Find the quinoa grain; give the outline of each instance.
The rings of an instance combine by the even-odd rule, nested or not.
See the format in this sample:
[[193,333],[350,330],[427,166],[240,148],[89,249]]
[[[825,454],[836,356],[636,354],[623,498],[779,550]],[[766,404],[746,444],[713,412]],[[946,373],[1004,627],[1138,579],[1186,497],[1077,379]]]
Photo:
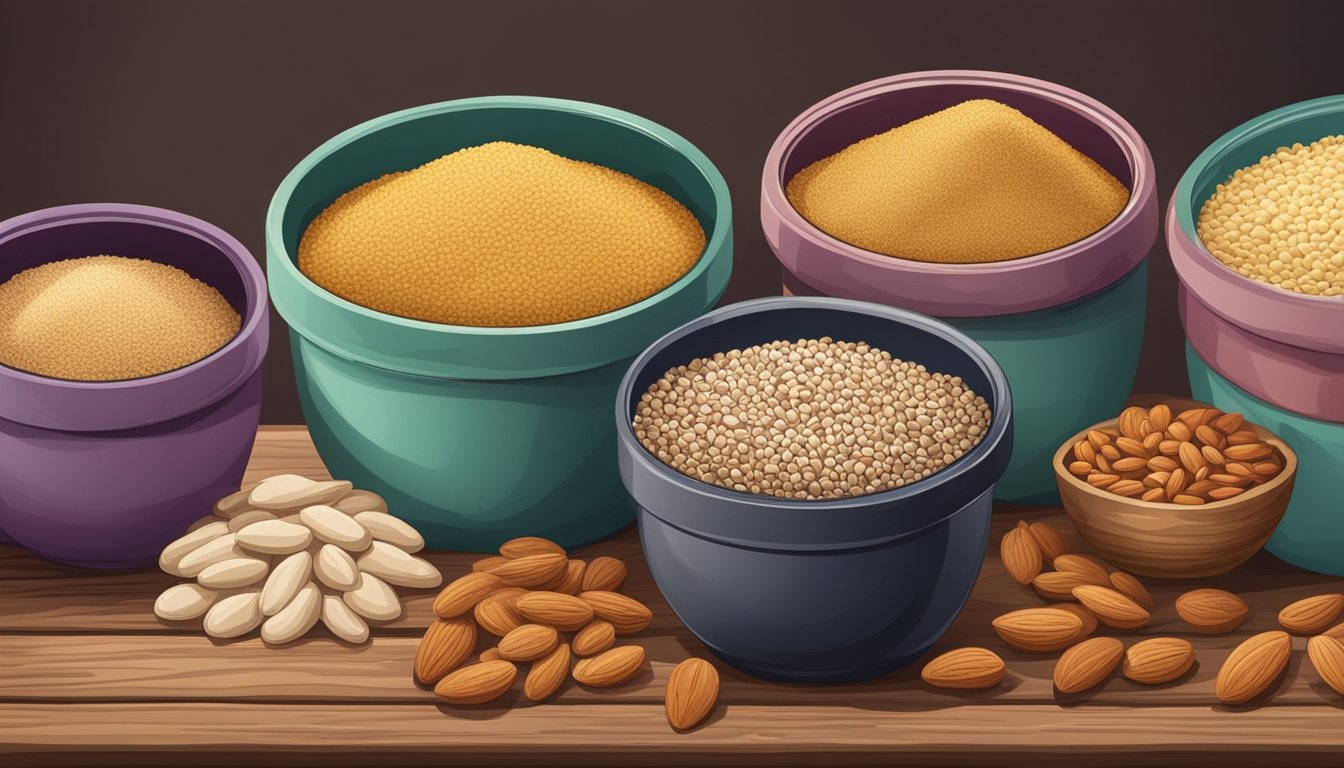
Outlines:
[[704,482],[737,491],[793,499],[833,499],[865,495],[900,487],[927,477],[955,462],[984,438],[992,416],[987,403],[956,376],[929,372],[924,366],[900,360],[863,342],[843,342],[826,338],[780,341],[714,355],[671,369],[642,395],[632,424],[637,438],[654,456],[676,470]]

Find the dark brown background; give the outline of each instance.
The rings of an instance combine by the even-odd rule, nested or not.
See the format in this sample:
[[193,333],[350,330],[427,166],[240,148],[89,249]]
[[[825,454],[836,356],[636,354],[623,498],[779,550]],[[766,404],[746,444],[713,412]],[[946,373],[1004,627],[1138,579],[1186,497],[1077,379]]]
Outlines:
[[[1175,181],[1195,155],[1217,136],[1251,116],[1291,102],[1344,90],[1340,40],[1344,4],[1268,2],[953,2],[641,2],[630,0],[575,2],[332,2],[327,0],[227,2],[71,2],[0,0],[0,218],[51,205],[95,201],[133,202],[174,208],[213,221],[237,236],[261,259],[264,210],[277,183],[300,158],[330,136],[368,118],[418,104],[487,94],[536,94],[600,102],[648,116],[695,142],[720,167],[735,197],[736,265],[724,302],[778,293],[778,274],[758,224],[759,176],[765,153],[778,132],[797,113],[832,92],[881,76],[920,69],[973,68],[1004,70],[1060,82],[1101,99],[1134,123],[1153,151],[1163,207]],[[1160,241],[1152,259],[1150,308],[1138,391],[1187,392],[1172,271]],[[263,421],[301,422],[283,323],[274,317]]]

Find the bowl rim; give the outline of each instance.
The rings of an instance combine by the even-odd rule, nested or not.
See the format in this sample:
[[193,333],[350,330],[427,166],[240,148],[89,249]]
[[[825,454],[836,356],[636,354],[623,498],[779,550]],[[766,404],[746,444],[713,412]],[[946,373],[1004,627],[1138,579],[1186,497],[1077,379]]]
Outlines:
[[[81,203],[44,208],[24,213],[0,222],[0,242],[34,232],[74,224],[103,221],[137,224],[177,231],[213,246],[234,268],[244,288],[245,308],[238,331],[225,343],[207,355],[188,364],[152,375],[123,379],[93,381],[44,376],[0,363],[0,375],[28,383],[69,390],[93,390],[132,389],[148,383],[185,377],[231,352],[256,333],[268,306],[266,283],[259,263],[239,241],[220,228],[201,219],[169,209],[127,203]],[[147,256],[130,256],[155,261]]]
[[[632,452],[655,477],[683,490],[739,509],[760,508],[837,512],[856,512],[910,499],[938,486],[955,483],[994,452],[1006,437],[1012,420],[1012,399],[1008,379],[997,362],[983,346],[947,323],[914,311],[868,302],[828,297],[799,297],[767,297],[735,303],[711,311],[667,333],[651,344],[632,361],[621,381],[615,404],[618,439],[634,447]],[[952,464],[928,477],[907,485],[875,493],[836,499],[812,500],[789,499],[723,488],[679,472],[653,455],[636,436],[628,412],[627,404],[635,401],[634,382],[653,357],[674,342],[703,330],[723,320],[746,315],[786,311],[805,307],[845,311],[915,327],[937,336],[961,350],[985,371],[996,403],[989,428],[979,443]],[[959,511],[959,507],[927,524],[934,525]]]
[[[1132,125],[1112,109],[1084,93],[1050,81],[997,71],[948,69],[907,73],[868,81],[832,94],[804,110],[781,131],[768,152],[762,182],[762,204],[769,203],[782,223],[801,238],[845,258],[893,271],[955,276],[969,273],[1006,275],[1067,259],[1091,249],[1094,245],[1135,222],[1155,197],[1155,170],[1150,150]],[[1013,259],[979,263],[926,262],[879,253],[848,242],[823,231],[804,218],[787,199],[783,170],[785,158],[794,150],[804,130],[833,117],[836,108],[871,98],[877,93],[956,83],[987,85],[1054,100],[1083,115],[1104,131],[1124,154],[1133,176],[1125,206],[1104,226],[1081,239],[1052,250]],[[1146,249],[1125,270],[1125,274],[1146,256]]]
[[[490,337],[530,336],[562,333],[603,325],[637,314],[692,284],[706,272],[731,238],[732,213],[729,186],[718,169],[700,149],[679,134],[651,120],[623,110],[584,101],[528,95],[496,95],[435,102],[375,116],[336,134],[305,155],[284,177],[268,204],[265,222],[265,242],[268,252],[280,255],[277,261],[285,279],[293,281],[307,294],[335,308],[338,312],[355,315],[366,321],[439,334]],[[684,156],[706,180],[714,196],[713,229],[706,233],[706,243],[695,263],[672,283],[639,301],[596,315],[553,324],[521,326],[475,326],[438,323],[381,312],[344,299],[308,278],[300,269],[284,241],[282,223],[297,185],[319,164],[356,141],[393,126],[430,116],[485,108],[558,111],[609,122],[644,135]]]
[[[1233,150],[1255,142],[1262,134],[1275,129],[1291,125],[1301,119],[1344,112],[1344,94],[1337,94],[1293,103],[1251,118],[1221,135],[1206,147],[1189,165],[1178,181],[1168,205],[1169,215],[1168,238],[1186,247],[1180,255],[1189,257],[1189,265],[1197,268],[1220,283],[1240,289],[1260,299],[1268,299],[1309,308],[1316,312],[1323,308],[1344,310],[1344,295],[1331,297],[1310,295],[1288,290],[1241,275],[1220,261],[1207,250],[1198,234],[1195,222],[1193,198],[1195,187],[1213,164]],[[1173,258],[1178,272],[1185,277],[1181,262]]]
[[[1297,474],[1298,462],[1296,454],[1285,441],[1266,427],[1251,421],[1244,422],[1266,436],[1265,442],[1279,450],[1284,459],[1284,468],[1269,481],[1233,498],[1196,505],[1181,505],[1168,502],[1160,503],[1106,493],[1077,478],[1063,465],[1063,457],[1079,441],[1086,438],[1089,431],[1118,424],[1118,416],[1095,424],[1076,434],[1063,443],[1055,453],[1051,463],[1058,479],[1090,495],[1114,501],[1135,511],[1166,512],[1178,510],[1187,515],[1224,512],[1250,500],[1276,493]],[[1170,405],[1183,404],[1189,407],[1216,408],[1209,404],[1186,398],[1139,394],[1131,397],[1125,408],[1137,405],[1148,408],[1161,403]]]

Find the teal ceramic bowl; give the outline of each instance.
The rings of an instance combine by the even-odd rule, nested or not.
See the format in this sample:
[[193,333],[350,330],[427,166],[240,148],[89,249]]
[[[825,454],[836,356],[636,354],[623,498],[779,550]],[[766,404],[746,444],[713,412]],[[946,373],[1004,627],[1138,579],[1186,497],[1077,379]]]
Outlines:
[[[632,358],[658,337],[710,309],[722,295],[731,271],[731,209],[727,184],[707,157],[682,137],[641,117],[598,105],[546,98],[501,96],[460,100],[419,107],[376,118],[334,137],[305,158],[280,184],[266,216],[266,250],[272,302],[288,325],[301,405],[317,450],[331,473],[386,496],[391,511],[419,528],[430,547],[487,552],[514,535],[541,535],[570,546],[600,539],[634,520],[617,470],[615,430],[610,413],[621,377]],[[412,168],[456,150],[498,140],[541,146],[563,156],[608,166],[657,186],[687,206],[707,232],[706,252],[687,274],[657,294],[622,309],[578,321],[534,327],[484,328],[435,324],[380,313],[343,300],[311,282],[296,266],[297,245],[308,224],[339,195],[385,173]]]
[[1344,425],[1310,418],[1275,406],[1238,387],[1211,367],[1187,343],[1186,356],[1193,397],[1226,411],[1243,413],[1247,419],[1277,434],[1296,452],[1299,464],[1297,480],[1288,508],[1265,548],[1274,555],[1297,566],[1321,573],[1344,576],[1344,507],[1337,480],[1344,475]]
[[1178,302],[1187,344],[1188,368],[1193,395],[1224,410],[1245,412],[1247,418],[1277,433],[1297,454],[1300,468],[1291,503],[1265,548],[1285,561],[1318,572],[1344,576],[1344,521],[1337,481],[1344,473],[1344,305],[1344,298],[1300,294],[1245,277],[1221,263],[1203,247],[1196,230],[1197,216],[1218,185],[1234,173],[1285,146],[1304,144],[1344,132],[1344,94],[1287,105],[1249,120],[1218,138],[1190,164],[1172,195],[1166,222],[1167,246],[1178,280]]

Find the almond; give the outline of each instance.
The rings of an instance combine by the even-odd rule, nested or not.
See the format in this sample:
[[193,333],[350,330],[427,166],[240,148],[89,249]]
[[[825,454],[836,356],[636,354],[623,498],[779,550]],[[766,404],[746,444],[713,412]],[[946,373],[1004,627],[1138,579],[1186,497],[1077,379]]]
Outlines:
[[1223,414],[1212,422],[1212,426],[1225,435],[1230,435],[1239,431],[1244,421],[1243,415],[1239,413]]
[[578,597],[556,592],[539,591],[529,593],[518,598],[516,605],[519,614],[530,622],[550,626],[563,631],[577,630],[591,621],[594,615],[594,608]]
[[556,647],[559,638],[555,628],[536,624],[524,624],[511,631],[501,639],[498,647],[500,656],[505,660],[523,662],[536,660],[548,654]]
[[1033,653],[1043,653],[1058,650],[1073,644],[1084,626],[1083,620],[1071,611],[1054,608],[1030,608],[1016,610],[993,619],[993,628],[1007,644],[1021,651]]
[[647,627],[652,618],[652,611],[640,602],[622,594],[608,591],[585,591],[578,596],[592,607],[594,615],[611,623],[618,634],[626,634],[638,632]]
[[606,650],[614,645],[616,635],[615,629],[609,622],[599,619],[591,622],[577,633],[573,639],[573,652],[580,656],[590,656]]
[[1320,635],[1310,639],[1307,646],[1308,656],[1321,679],[1338,693],[1344,694],[1344,644],[1334,637],[1326,635]]
[[966,647],[947,652],[931,660],[922,670],[921,677],[927,683],[936,687],[973,690],[990,688],[1000,684],[1006,670],[1003,660],[996,654],[988,649],[977,647]]
[[554,554],[567,555],[566,550],[555,542],[541,537],[526,536],[509,540],[500,546],[499,551],[502,556],[512,559],[541,554]]
[[1132,406],[1126,408],[1120,413],[1116,425],[1122,436],[1130,438],[1141,438],[1140,427],[1141,423],[1149,418],[1148,411],[1142,407]]
[[1159,432],[1164,432],[1171,423],[1172,419],[1172,412],[1169,406],[1165,404],[1158,404],[1149,410],[1149,419],[1153,429]]
[[627,568],[622,561],[614,557],[600,556],[592,560],[588,565],[582,581],[582,591],[615,591],[622,585],[627,576]]
[[1110,574],[1110,583],[1114,589],[1132,600],[1150,612],[1154,610],[1155,603],[1150,593],[1137,578],[1127,573],[1117,571]]
[[1279,678],[1287,666],[1291,655],[1291,637],[1283,631],[1270,631],[1257,634],[1238,645],[1227,658],[1217,675],[1215,691],[1220,701],[1227,704],[1243,704],[1261,695]]
[[1183,639],[1172,637],[1159,637],[1142,641],[1130,647],[1126,652],[1122,671],[1125,677],[1137,683],[1152,685],[1170,682],[1184,675],[1191,667],[1196,659],[1192,644]]
[[505,585],[532,588],[542,586],[564,574],[568,567],[568,559],[563,553],[548,553],[528,555],[507,561],[492,568],[488,573],[495,576]]
[[1050,600],[1069,601],[1074,600],[1073,591],[1077,586],[1092,585],[1099,586],[1110,583],[1109,579],[1099,584],[1091,575],[1073,572],[1052,571],[1041,574],[1032,580],[1032,585],[1040,595]]
[[517,666],[507,661],[499,660],[481,662],[463,667],[444,677],[435,687],[435,694],[449,704],[469,705],[485,703],[494,700],[509,690],[517,676]]
[[1299,634],[1315,634],[1323,631],[1332,625],[1344,609],[1344,594],[1323,594],[1296,601],[1283,609],[1279,614],[1279,623],[1288,631]]
[[1056,528],[1047,523],[1039,522],[1030,524],[1028,531],[1034,540],[1044,559],[1048,562],[1052,562],[1059,556],[1068,552],[1069,548],[1063,537]]
[[1079,642],[1091,635],[1097,629],[1098,621],[1095,615],[1078,603],[1062,602],[1047,607],[1068,611],[1076,615],[1081,619],[1083,625],[1073,642]]
[[429,627],[417,648],[414,664],[415,676],[422,684],[434,684],[467,660],[474,649],[477,639],[476,625],[470,618],[437,619]]
[[1152,615],[1137,603],[1114,589],[1092,585],[1084,585],[1074,589],[1073,595],[1079,602],[1096,616],[1100,622],[1116,629],[1131,630],[1147,625]]
[[1208,634],[1220,634],[1232,631],[1244,621],[1249,610],[1245,602],[1239,596],[1223,590],[1206,588],[1193,590],[1178,597],[1175,604],[1178,615],[1197,632]]
[[[516,603],[520,595],[513,594],[500,590],[480,601],[474,608],[475,619],[482,629],[496,636],[503,637],[526,622],[516,608]],[[519,587],[520,592],[526,592]]]
[[1029,584],[1041,571],[1043,564],[1042,555],[1034,539],[1026,528],[1019,527],[1009,531],[1002,539],[1000,547],[1000,555],[1003,566],[1011,578],[1023,585]]
[[678,664],[669,677],[665,693],[665,711],[668,722],[675,729],[684,731],[694,727],[704,720],[713,709],[718,700],[720,685],[717,669],[708,661],[692,657]]
[[1067,649],[1061,656],[1054,669],[1053,678],[1055,686],[1061,693],[1079,693],[1097,686],[1110,677],[1123,656],[1124,646],[1119,639],[1108,637],[1095,637],[1077,644]]
[[441,618],[452,618],[463,614],[472,609],[481,600],[502,586],[501,580],[493,574],[474,572],[456,579],[446,586],[438,595],[433,604],[433,612]]
[[637,673],[645,665],[645,653],[643,647],[632,645],[613,648],[593,657],[582,659],[573,668],[573,678],[584,685],[592,687],[612,687],[627,681]]
[[510,558],[499,556],[492,556],[476,560],[472,566],[472,572],[487,572],[509,561]]
[[1222,452],[1228,459],[1242,462],[1263,460],[1271,456],[1273,452],[1269,445],[1259,442],[1240,445],[1230,445]]
[[1085,555],[1077,554],[1067,554],[1055,559],[1053,566],[1057,571],[1082,574],[1090,577],[1089,583],[1100,585],[1110,585],[1108,570],[1096,560]]
[[553,591],[576,596],[583,590],[582,583],[587,569],[587,564],[584,560],[570,559],[565,576]]
[[524,696],[532,701],[540,702],[554,694],[569,675],[571,659],[570,647],[562,642],[555,649],[532,665],[524,683]]

